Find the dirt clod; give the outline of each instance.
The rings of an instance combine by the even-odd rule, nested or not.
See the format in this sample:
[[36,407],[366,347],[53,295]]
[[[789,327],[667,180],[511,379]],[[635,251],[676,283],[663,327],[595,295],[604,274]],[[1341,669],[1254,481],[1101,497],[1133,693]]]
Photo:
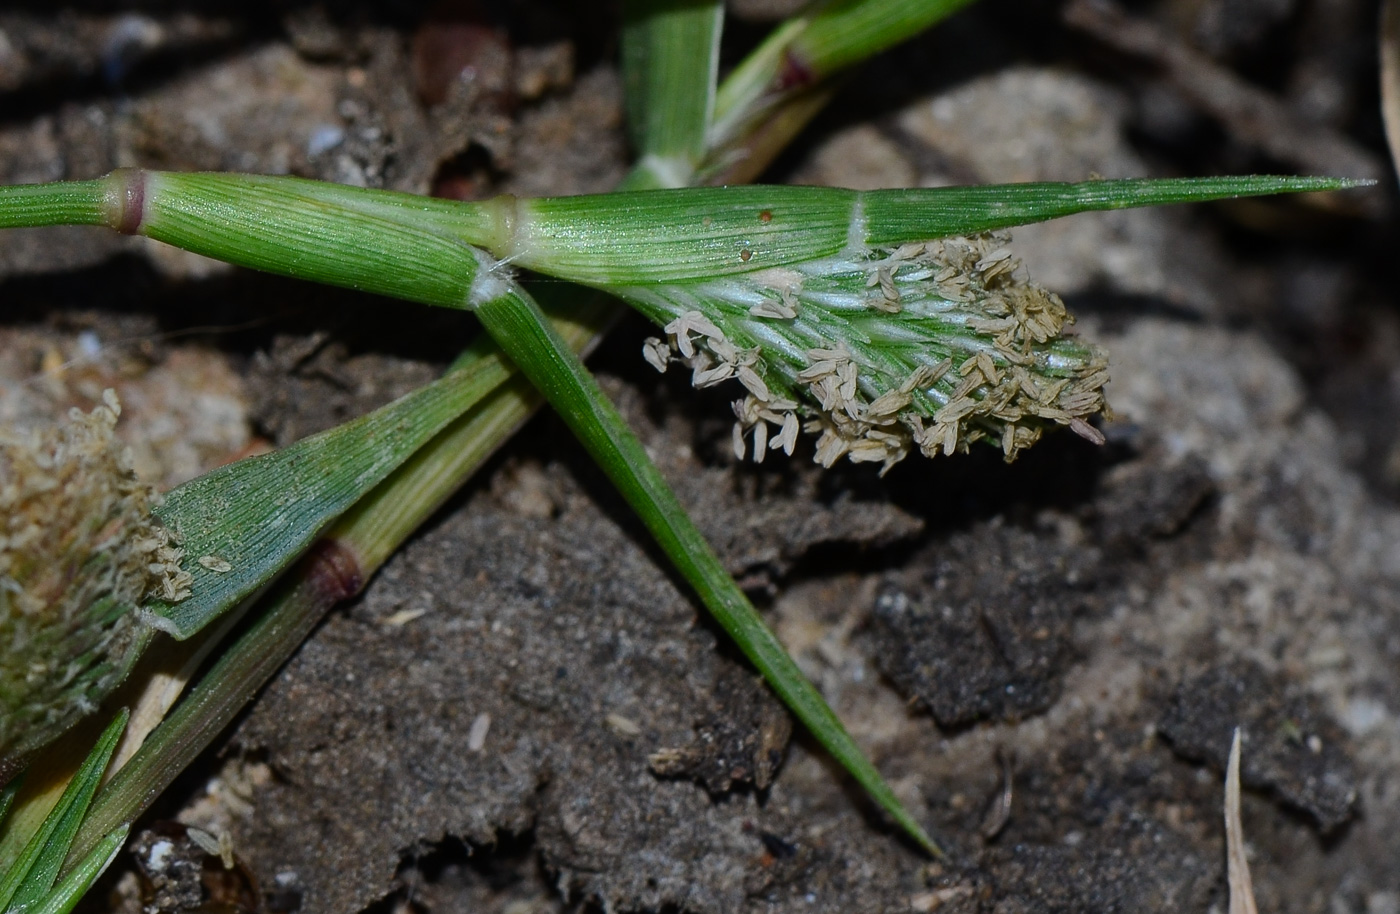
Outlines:
[[1217,489],[1204,461],[1194,455],[1166,468],[1154,461],[1134,461],[1120,468],[1106,480],[1105,490],[1094,505],[1103,539],[1116,546],[1132,546],[1148,540],[1167,538],[1179,532],[1206,503]]
[[1095,834],[1088,840],[1069,845],[1017,845],[992,851],[985,861],[994,873],[993,902],[982,909],[990,914],[1094,914],[1098,912],[1203,911],[1210,896],[1209,874],[1212,866],[1176,834],[1156,823],[1144,823],[1112,832]]
[[748,783],[761,790],[769,786],[782,761],[793,724],[787,712],[772,702],[760,682],[725,679],[714,696],[714,704],[695,725],[693,741],[683,747],[660,749],[649,757],[650,770],[661,776],[694,778],[712,794],[723,794],[739,784]]
[[1358,795],[1357,777],[1342,728],[1312,699],[1281,675],[1271,675],[1253,662],[1236,660],[1222,663],[1181,682],[1159,727],[1162,733],[1182,756],[1205,761],[1223,772],[1234,727],[1242,728],[1241,780],[1246,786],[1271,789],[1282,801],[1309,814],[1324,832],[1333,831],[1353,816]]
[[1016,719],[1046,708],[1058,694],[1058,679],[1069,656],[1068,629],[1084,598],[1076,586],[1092,568],[1092,556],[1067,550],[1025,531],[999,525],[988,525],[944,545],[933,569],[909,584],[909,578],[886,586],[874,604],[873,627],[881,667],[908,696],[928,708],[942,726],[963,725],[982,718]]

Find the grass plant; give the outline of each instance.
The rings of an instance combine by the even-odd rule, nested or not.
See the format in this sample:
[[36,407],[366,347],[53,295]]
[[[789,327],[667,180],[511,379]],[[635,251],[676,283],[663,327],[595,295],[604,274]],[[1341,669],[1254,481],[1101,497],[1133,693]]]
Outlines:
[[[634,307],[661,328],[643,355],[660,370],[682,362],[698,385],[736,384],[734,447],[741,456],[793,450],[800,431],[817,435],[816,459],[827,466],[842,457],[888,466],[916,450],[933,457],[990,441],[1010,458],[1059,425],[1092,439],[1106,375],[1104,353],[1061,332],[1070,320],[1058,297],[1022,279],[997,229],[1084,211],[1352,186],[1336,179],[1271,177],[1122,181],[866,192],[792,187],[685,187],[756,173],[819,105],[831,75],[913,34],[963,4],[897,0],[821,2],[781,27],[720,85],[716,75],[723,6],[717,3],[635,2],[625,4],[624,72],[638,165],[619,193],[581,197],[458,203],[288,178],[124,170],[90,181],[0,188],[0,227],[85,223],[150,237],[247,267],[475,313],[487,333],[438,382],[368,416],[274,454],[241,462],[172,491],[154,515],[186,551],[189,598],[150,594],[130,610],[149,627],[185,640],[271,586],[254,608],[255,620],[84,810],[60,856],[71,874],[83,873],[223,727],[334,604],[356,593],[402,542],[545,400],[555,408],[629,502],[698,597],[803,724],[914,841],[931,853],[940,852],[914,814],[904,808],[708,547],[630,430],[579,359],[616,310],[608,295]],[[36,796],[0,840],[0,866],[15,866],[52,814]],[[520,280],[521,268],[591,287],[540,307]],[[33,755],[34,739],[0,744],[0,757],[16,766]],[[110,685],[83,696],[94,708]]]

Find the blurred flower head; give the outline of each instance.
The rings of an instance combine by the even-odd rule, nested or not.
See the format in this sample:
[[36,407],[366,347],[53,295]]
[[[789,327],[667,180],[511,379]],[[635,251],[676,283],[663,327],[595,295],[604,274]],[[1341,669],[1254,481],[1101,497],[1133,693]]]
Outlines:
[[91,413],[71,410],[67,424],[27,435],[0,428],[0,763],[10,762],[51,741],[79,718],[88,713],[121,681],[147,641],[151,629],[142,620],[138,606],[148,594],[172,601],[188,596],[189,575],[178,568],[181,554],[151,515],[156,495],[135,476],[124,448],[112,434],[121,408],[111,390]]

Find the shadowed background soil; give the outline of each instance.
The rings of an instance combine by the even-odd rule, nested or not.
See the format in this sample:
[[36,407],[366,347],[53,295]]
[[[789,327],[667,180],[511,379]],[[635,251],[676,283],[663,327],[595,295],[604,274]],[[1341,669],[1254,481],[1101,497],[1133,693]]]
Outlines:
[[[543,414],[385,567],[360,600],[333,613],[231,731],[169,794],[89,909],[188,911],[212,904],[271,911],[1105,912],[1225,910],[1221,775],[1233,727],[1244,726],[1244,817],[1261,911],[1400,912],[1400,509],[1400,327],[1388,269],[1397,238],[1374,91],[1374,5],[1358,0],[1162,0],[1128,5],[984,2],[858,73],[769,178],[859,187],[1333,168],[1386,183],[1345,197],[1086,215],[1013,233],[1031,277],[1060,292],[1113,361],[1107,446],[1054,434],[1011,467],[994,450],[934,462],[914,458],[880,478],[866,468],[815,469],[808,441],[794,459],[739,466],[728,452],[731,390],[692,392],[678,373],[661,379],[639,358],[645,325],[625,320],[591,362],[710,540],[906,803],[950,852],[932,862],[904,842],[804,735],[708,621],[556,418]],[[93,177],[119,165],[281,172],[456,197],[607,190],[626,170],[614,10],[531,1],[495,15],[480,5],[151,4],[12,5],[0,15],[0,181]],[[121,425],[143,475],[164,485],[354,417],[432,378],[476,331],[470,317],[251,275],[136,239],[67,228],[0,235],[0,422],[34,425],[116,387],[126,407]],[[782,3],[736,2],[724,60],[736,60]],[[229,875],[160,819],[230,834],[240,866]],[[177,842],[162,866],[151,865],[156,840]]]

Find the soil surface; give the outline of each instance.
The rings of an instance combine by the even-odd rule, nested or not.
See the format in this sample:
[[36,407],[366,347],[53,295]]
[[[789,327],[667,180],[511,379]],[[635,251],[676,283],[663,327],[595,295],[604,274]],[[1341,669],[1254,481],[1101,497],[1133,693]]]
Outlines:
[[[1260,911],[1395,914],[1400,906],[1400,322],[1389,274],[1397,242],[1394,191],[1377,114],[1373,4],[1362,0],[1160,0],[1129,5],[987,0],[857,73],[767,179],[862,187],[1323,169],[1383,180],[1349,196],[1080,216],[1014,233],[1030,276],[1059,292],[1113,359],[1106,446],[1053,434],[1009,467],[995,450],[874,470],[813,467],[809,440],[793,459],[740,465],[729,452],[730,389],[697,393],[642,361],[643,322],[623,321],[591,362],[706,535],[901,797],[949,852],[932,861],[903,840],[803,733],[709,621],[557,418],[541,414],[349,604],[333,612],[236,724],[161,803],[87,909],[441,912],[1114,912],[1226,910],[1221,778],[1233,728],[1243,727],[1243,819]],[[0,182],[90,178],[122,165],[283,173],[452,197],[606,191],[628,167],[614,9],[532,0],[493,17],[474,4],[13,4],[0,14]],[[0,422],[48,423],[115,386],[138,469],[165,488],[222,463],[340,423],[432,379],[477,331],[469,316],[266,278],[99,230],[51,229],[0,234]],[[791,3],[737,2],[723,60],[735,61]],[[1230,106],[1245,90],[1262,99],[1252,120]]]

